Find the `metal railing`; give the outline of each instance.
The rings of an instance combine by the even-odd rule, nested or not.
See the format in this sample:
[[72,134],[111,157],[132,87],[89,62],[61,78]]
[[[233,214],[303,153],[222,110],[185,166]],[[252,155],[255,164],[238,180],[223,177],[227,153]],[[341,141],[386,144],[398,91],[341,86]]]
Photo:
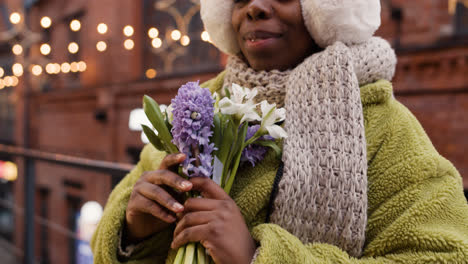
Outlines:
[[[24,263],[28,264],[37,263],[34,255],[35,239],[34,220],[49,225],[49,221],[37,217],[34,213],[34,203],[35,181],[36,177],[34,167],[34,161],[40,161],[94,171],[109,174],[113,176],[123,177],[135,166],[131,164],[126,164],[104,161],[83,158],[60,154],[47,152],[20,147],[0,144],[0,154],[6,154],[12,156],[24,158],[25,169],[24,172],[24,191],[25,199],[24,208],[16,206],[12,204],[7,204],[6,201],[1,201],[0,205],[14,210],[18,213],[24,215],[25,223],[24,241],[25,249],[22,255]],[[59,229],[59,231],[71,234],[67,229],[52,223],[52,228]]]

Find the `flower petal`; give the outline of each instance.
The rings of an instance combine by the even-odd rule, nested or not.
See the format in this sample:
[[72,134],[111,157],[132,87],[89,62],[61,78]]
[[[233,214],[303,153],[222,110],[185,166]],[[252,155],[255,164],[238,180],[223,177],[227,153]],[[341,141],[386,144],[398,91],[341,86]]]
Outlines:
[[271,137],[275,138],[276,139],[283,138],[287,138],[287,134],[285,130],[281,127],[277,125],[271,125],[273,126],[269,126],[265,127],[269,133]]

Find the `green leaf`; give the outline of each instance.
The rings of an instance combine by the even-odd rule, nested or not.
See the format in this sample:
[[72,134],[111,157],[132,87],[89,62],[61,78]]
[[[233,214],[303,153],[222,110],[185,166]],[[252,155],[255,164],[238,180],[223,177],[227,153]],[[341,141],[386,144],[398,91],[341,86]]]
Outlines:
[[[221,113],[218,113],[214,115],[213,122],[214,127],[213,131],[213,135],[211,139],[211,142],[214,143],[215,147],[219,148],[221,146],[222,134],[221,117]],[[219,150],[214,151],[214,155],[218,156],[217,155]]]
[[161,112],[158,104],[153,99],[146,95],[145,95],[143,100],[143,104],[144,110],[149,120],[153,126],[158,132],[159,137],[165,146],[167,147],[168,153],[175,153],[179,152],[176,146],[172,142],[172,136],[170,133],[168,128],[165,123],[163,114]]
[[228,177],[227,182],[224,187],[224,190],[229,194],[236,176],[243,150],[244,150],[245,146],[245,139],[247,134],[248,126],[247,124],[244,124],[238,136],[237,141],[235,147],[235,151],[233,151],[234,163],[228,164],[232,167],[229,178]]
[[265,140],[263,141],[256,141],[252,144],[260,145],[263,146],[268,147],[274,150],[277,157],[280,158],[281,158],[282,152],[281,148],[277,145],[275,141],[269,140]]
[[224,89],[226,97],[230,99],[231,97],[230,90],[229,92],[228,86],[225,86]]
[[167,150],[164,145],[152,129],[145,125],[141,125],[143,129],[143,131],[149,140],[152,145],[158,150],[167,152]]

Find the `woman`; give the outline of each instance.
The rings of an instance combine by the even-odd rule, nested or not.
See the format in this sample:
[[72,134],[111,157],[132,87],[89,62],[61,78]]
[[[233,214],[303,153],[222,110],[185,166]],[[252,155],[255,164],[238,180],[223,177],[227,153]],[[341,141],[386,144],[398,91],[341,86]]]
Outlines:
[[[286,108],[287,116],[284,126],[289,136],[284,142],[282,162],[270,155],[254,168],[246,166],[240,170],[230,197],[211,180],[199,178],[184,180],[169,169],[184,161],[184,155],[167,155],[148,145],[142,152],[139,164],[115,189],[110,197],[101,222],[92,242],[96,263],[172,263],[176,248],[190,241],[199,241],[206,247],[216,263],[329,263],[436,262],[463,263],[468,259],[468,208],[462,192],[461,178],[454,167],[437,153],[421,127],[409,111],[393,98],[391,84],[396,62],[394,53],[384,40],[371,37],[381,22],[379,0],[340,1],[294,0],[202,0],[202,18],[214,44],[221,50],[231,55],[226,70],[216,78],[204,84],[213,92],[233,83],[259,90],[258,101],[265,99]],[[177,199],[178,193],[199,190],[204,198],[190,199],[182,205]]]

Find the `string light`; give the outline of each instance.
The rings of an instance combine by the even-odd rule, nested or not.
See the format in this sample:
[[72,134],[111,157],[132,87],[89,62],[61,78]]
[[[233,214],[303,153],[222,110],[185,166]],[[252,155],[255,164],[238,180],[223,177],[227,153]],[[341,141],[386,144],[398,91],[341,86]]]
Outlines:
[[13,85],[13,81],[12,77],[8,76],[7,75],[4,79],[4,85],[7,87],[11,87]]
[[103,34],[107,33],[108,29],[108,26],[104,23],[100,23],[97,28],[98,33]]
[[3,68],[1,66],[0,69],[0,78],[4,76],[4,72],[5,73]]
[[207,31],[203,31],[201,34],[201,39],[206,42],[210,42],[210,37],[208,32]]
[[125,49],[130,50],[132,50],[134,47],[134,41],[131,39],[127,39],[126,41],[125,39],[124,45]]
[[123,31],[125,36],[130,37],[134,34],[134,28],[132,26],[128,25],[124,27]]
[[73,62],[70,64],[71,70],[71,72],[75,73],[79,71],[79,66],[77,62]]
[[80,61],[79,63],[78,61],[78,69],[81,73],[82,72],[86,71],[87,67],[86,63],[84,61]]
[[107,45],[105,41],[99,41],[96,45],[97,50],[101,52],[103,52],[107,49]]
[[6,87],[5,86],[3,79],[0,79],[0,90],[1,90]]
[[21,21],[21,15],[19,13],[15,12],[11,14],[10,17],[10,22],[13,24],[19,24]]
[[42,18],[40,22],[41,26],[45,29],[50,28],[52,24],[52,19],[51,21],[50,17],[45,16],[43,17]]
[[76,31],[75,32],[80,30],[81,28],[81,22],[79,20],[75,19],[71,21],[70,24],[70,28],[72,31]]
[[184,35],[181,39],[181,41],[180,41],[183,46],[188,46],[190,43],[190,38],[186,35]]
[[47,64],[45,69],[48,74],[54,74],[55,70],[54,64],[53,63],[49,63]]
[[51,50],[51,46],[49,44],[45,43],[41,45],[40,50],[41,54],[45,56],[50,54]]
[[54,70],[53,74],[54,73],[55,74],[59,74],[61,70],[61,65],[57,63],[55,63],[53,64]]
[[69,63],[65,62],[66,63],[62,63],[61,67],[61,71],[64,73],[69,73],[71,69],[71,67]]
[[21,64],[17,63],[16,63],[12,66],[12,70],[14,75],[19,77],[23,75],[24,72],[23,67]]
[[145,74],[148,79],[154,79],[157,75],[157,71],[154,69],[148,69]]
[[38,76],[42,74],[43,70],[41,66],[39,65],[34,65],[31,70],[33,74],[33,75]]
[[11,85],[13,87],[17,86],[19,84],[19,80],[16,76],[12,76],[11,79],[12,82]]
[[171,37],[174,41],[178,41],[181,37],[181,32],[178,30],[173,30],[171,33]]
[[162,40],[159,38],[154,38],[152,41],[152,46],[155,48],[160,48],[162,45]]
[[77,43],[73,42],[71,42],[68,47],[69,52],[73,54],[75,54],[79,51],[79,47]]
[[154,28],[150,28],[148,31],[148,36],[152,39],[156,38],[157,36],[158,38],[159,32],[157,29],[153,27]]
[[15,44],[12,48],[12,52],[16,55],[21,55],[23,51],[23,49],[21,45],[17,44]]

